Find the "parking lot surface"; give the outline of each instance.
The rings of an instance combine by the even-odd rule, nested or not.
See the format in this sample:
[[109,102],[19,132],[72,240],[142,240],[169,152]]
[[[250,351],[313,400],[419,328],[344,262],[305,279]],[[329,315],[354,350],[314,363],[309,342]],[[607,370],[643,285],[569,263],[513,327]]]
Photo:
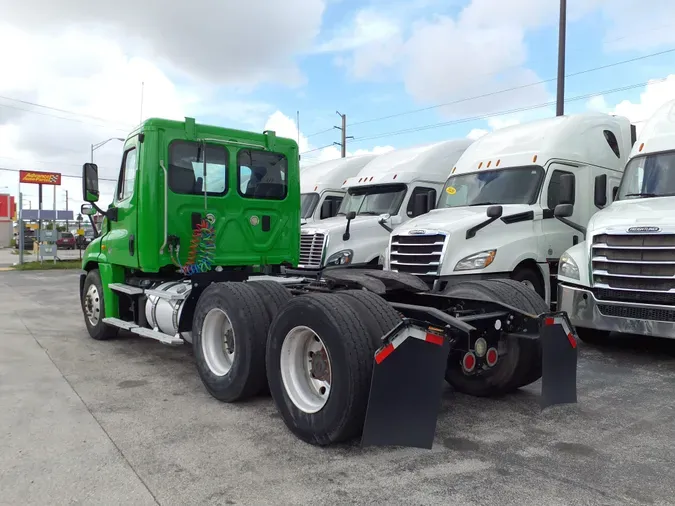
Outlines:
[[631,337],[602,349],[579,343],[579,403],[541,411],[538,405],[539,382],[503,399],[476,399],[445,390],[434,449],[362,448],[356,443],[321,449],[302,443],[286,429],[269,397],[232,405],[216,402],[200,384],[190,347],[171,348],[141,337],[125,335],[108,342],[93,341],[86,333],[78,301],[78,280],[76,272],[0,272],[0,319],[4,328],[0,348],[0,504],[156,504],[171,505],[428,504],[497,505],[674,504],[675,490],[675,343]]

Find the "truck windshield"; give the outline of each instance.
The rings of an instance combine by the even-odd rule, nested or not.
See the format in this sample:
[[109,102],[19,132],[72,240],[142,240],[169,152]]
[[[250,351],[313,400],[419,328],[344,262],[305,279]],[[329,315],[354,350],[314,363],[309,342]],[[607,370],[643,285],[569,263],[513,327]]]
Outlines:
[[439,199],[438,207],[443,208],[484,205],[505,204],[533,204],[536,200],[544,174],[543,168],[539,166],[523,167],[493,170],[450,176]]
[[671,151],[643,156],[632,159],[625,168],[616,200],[622,200],[651,197],[675,196],[675,152]]
[[319,193],[302,193],[301,196],[301,218],[309,218],[313,213],[319,200]]
[[353,210],[358,215],[372,215],[389,214],[393,215],[397,214],[406,192],[407,188],[405,184],[397,184],[395,185],[378,185],[358,187],[349,189],[341,204],[338,215],[345,215]]

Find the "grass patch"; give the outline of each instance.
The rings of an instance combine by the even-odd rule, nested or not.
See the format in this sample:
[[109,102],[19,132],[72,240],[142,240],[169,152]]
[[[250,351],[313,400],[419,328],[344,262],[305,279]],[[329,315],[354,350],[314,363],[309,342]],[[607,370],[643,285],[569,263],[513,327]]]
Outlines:
[[13,266],[13,270],[52,270],[75,269],[80,269],[82,264],[80,260],[64,260],[53,262],[53,260],[45,260],[42,264],[38,261],[26,262],[22,265],[17,265]]

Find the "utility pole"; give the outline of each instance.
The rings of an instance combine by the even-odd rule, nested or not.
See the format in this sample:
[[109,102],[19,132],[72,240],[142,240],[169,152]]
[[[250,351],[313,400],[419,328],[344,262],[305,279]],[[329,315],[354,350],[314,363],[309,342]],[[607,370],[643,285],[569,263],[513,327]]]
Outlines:
[[335,126],[333,127],[341,131],[341,143],[335,142],[332,144],[341,146],[341,156],[342,158],[346,157],[346,140],[355,138],[352,136],[346,136],[346,114],[342,114],[338,111],[335,112],[341,117],[342,121],[342,127]]
[[[68,190],[65,190],[66,200],[65,205],[66,215],[67,216],[69,208],[69,205]],[[66,233],[67,232],[69,232],[69,221],[66,216]]]
[[557,95],[556,110],[556,116],[562,116],[564,113],[564,95],[565,63],[566,29],[566,18],[567,0],[560,0],[559,36],[558,47]]

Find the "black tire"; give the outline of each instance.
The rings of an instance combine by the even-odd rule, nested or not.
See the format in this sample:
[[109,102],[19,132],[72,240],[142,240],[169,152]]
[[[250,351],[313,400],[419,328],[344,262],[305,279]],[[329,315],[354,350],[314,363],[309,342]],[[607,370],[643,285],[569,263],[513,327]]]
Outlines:
[[253,287],[262,298],[269,317],[270,322],[274,319],[281,308],[287,302],[293,298],[292,294],[280,282],[269,280],[249,280],[246,285]]
[[575,327],[576,332],[580,340],[587,344],[596,345],[604,345],[608,344],[611,340],[611,332],[607,331],[592,329],[591,328]]
[[[89,335],[96,340],[107,340],[116,337],[118,333],[118,328],[107,325],[102,321],[105,317],[105,303],[104,294],[99,269],[92,269],[86,276],[83,288],[81,304],[84,319]],[[85,306],[88,292],[92,285],[96,288],[97,296],[92,299],[92,303],[97,304],[99,308],[98,315],[98,320],[94,326],[86,315]],[[93,306],[91,310],[95,310]]]
[[368,329],[368,333],[371,339],[373,346],[377,349],[382,345],[382,337],[395,327],[401,320],[401,316],[386,300],[374,293],[363,290],[345,290],[337,293],[336,295],[349,304],[357,313],[362,322]]
[[525,266],[517,269],[511,274],[511,279],[522,283],[527,282],[531,283],[535,291],[541,298],[545,300],[545,287],[541,277],[538,271],[530,267]]
[[[262,390],[266,383],[265,358],[265,344],[270,321],[262,298],[254,288],[244,283],[230,282],[226,283],[214,283],[204,290],[197,302],[193,318],[193,350],[199,375],[208,392],[216,399],[226,402],[235,402],[254,396]],[[220,375],[211,370],[205,357],[203,327],[207,315],[214,309],[219,309],[225,313],[231,322],[234,338],[234,356],[231,367],[226,374]]]
[[[481,397],[500,395],[510,392],[535,381],[541,376],[541,349],[539,341],[525,342],[514,340],[507,341],[507,354],[501,357],[497,365],[485,374],[468,375],[464,374],[458,355],[451,352],[445,377],[447,382],[457,391],[471,395]],[[532,290],[518,281],[503,279],[498,280],[468,281],[450,287],[445,294],[458,298],[482,298],[496,302],[503,302],[526,312],[537,315],[549,310],[544,301]]]
[[[317,294],[297,297],[286,304],[271,325],[267,346],[267,372],[271,394],[278,410],[287,427],[299,438],[308,443],[321,446],[348,440],[361,433],[365,417],[372,371],[374,348],[372,340],[367,337],[368,329],[360,320],[358,315],[344,299],[333,294]],[[305,326],[313,330],[322,340],[330,358],[331,371],[340,371],[332,375],[330,392],[327,401],[319,411],[311,413],[302,410],[294,404],[285,387],[281,369],[281,350],[286,337],[290,331],[299,326]]]

